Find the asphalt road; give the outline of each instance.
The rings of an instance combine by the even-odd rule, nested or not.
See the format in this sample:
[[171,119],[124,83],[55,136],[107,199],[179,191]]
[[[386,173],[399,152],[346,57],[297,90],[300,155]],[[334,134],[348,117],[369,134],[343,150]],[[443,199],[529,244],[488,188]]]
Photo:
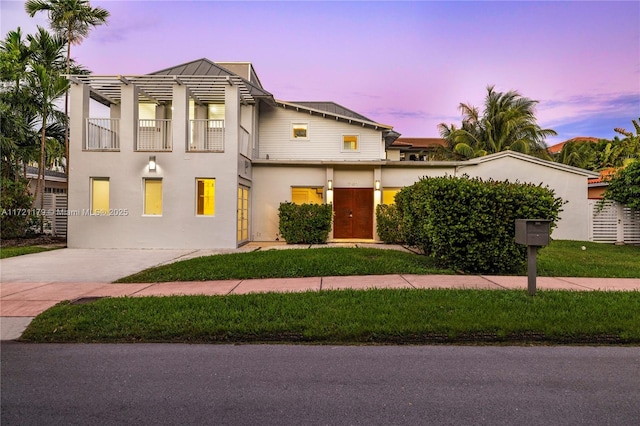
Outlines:
[[569,347],[341,346],[130,344],[114,345],[43,345],[3,342],[1,349],[1,425],[114,425],[118,424],[235,425],[631,425],[640,424],[640,347]]

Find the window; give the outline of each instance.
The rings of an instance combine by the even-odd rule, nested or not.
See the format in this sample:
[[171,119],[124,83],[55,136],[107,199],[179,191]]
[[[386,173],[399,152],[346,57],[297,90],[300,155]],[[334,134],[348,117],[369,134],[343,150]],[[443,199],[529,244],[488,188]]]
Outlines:
[[144,215],[162,215],[162,179],[144,179]]
[[308,139],[308,123],[293,123],[292,126],[292,138],[295,139]]
[[345,151],[358,151],[359,147],[358,142],[358,136],[356,135],[343,135],[343,145],[342,150]]
[[307,203],[314,204],[322,204],[324,201],[323,194],[324,192],[322,187],[292,187],[291,194],[292,203],[297,204],[303,204]]
[[399,192],[401,188],[384,188],[382,192],[382,204],[395,204],[395,195]]
[[204,216],[214,216],[215,212],[215,179],[210,178],[196,179],[197,194],[196,195],[196,214]]
[[139,103],[138,106],[139,120],[156,120],[156,103]]
[[91,214],[98,215],[106,215],[109,211],[109,178],[91,178]]

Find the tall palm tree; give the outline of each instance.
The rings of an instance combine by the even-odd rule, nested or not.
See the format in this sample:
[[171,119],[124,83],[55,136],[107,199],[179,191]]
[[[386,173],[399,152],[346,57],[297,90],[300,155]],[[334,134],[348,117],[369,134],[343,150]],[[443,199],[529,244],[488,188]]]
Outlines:
[[[32,17],[37,13],[43,11],[47,12],[52,30],[66,39],[67,47],[66,61],[67,65],[66,72],[69,75],[71,67],[71,45],[80,43],[89,33],[92,28],[106,23],[110,13],[106,10],[99,7],[92,8],[88,0],[28,0],[25,4],[25,10]],[[69,156],[68,123],[65,130],[65,151],[66,167],[69,171]],[[68,117],[68,90],[65,93],[65,117]]]
[[[44,177],[46,160],[47,144],[56,143],[51,137],[51,133],[46,133],[52,131],[51,122],[61,118],[57,112],[55,101],[61,97],[68,89],[68,81],[61,74],[65,64],[63,51],[66,43],[62,37],[50,34],[39,26],[38,31],[35,35],[28,36],[30,50],[32,55],[30,64],[31,72],[28,77],[29,85],[32,90],[34,104],[37,109],[40,122],[40,154],[37,180],[35,193],[40,196],[41,203],[43,202],[44,186]],[[66,123],[63,117],[62,123]]]
[[546,137],[558,134],[553,129],[543,129],[537,124],[535,114],[535,107],[538,102],[522,96],[516,91],[502,92],[496,92],[493,86],[488,86],[482,115],[477,107],[463,103],[459,107],[463,117],[462,124],[458,129],[455,125],[448,126],[444,122],[438,126],[442,137],[447,141],[452,150],[453,155],[461,159],[477,157],[506,150],[517,151],[545,158],[550,158],[545,141]]
[[17,179],[20,162],[25,164],[32,158],[30,154],[34,146],[33,141],[33,123],[30,118],[34,116],[32,99],[30,90],[25,82],[29,71],[29,63],[32,53],[22,34],[21,29],[17,27],[17,30],[8,32],[5,38],[0,44],[0,78],[2,85],[0,92],[0,148],[2,154],[2,177],[13,180]]

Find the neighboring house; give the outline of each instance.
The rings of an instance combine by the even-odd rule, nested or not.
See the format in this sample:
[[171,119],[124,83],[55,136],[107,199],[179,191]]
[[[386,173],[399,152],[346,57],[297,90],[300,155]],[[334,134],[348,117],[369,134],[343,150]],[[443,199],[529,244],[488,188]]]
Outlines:
[[[598,174],[512,152],[505,152],[462,162],[403,161],[393,153],[399,134],[389,127],[332,102],[288,102],[275,99],[261,84],[251,63],[217,63],[202,59],[143,76],[71,76],[71,169],[69,175],[69,247],[122,248],[234,248],[249,241],[278,241],[278,206],[285,201],[333,204],[335,215],[330,240],[376,240],[374,208],[380,203],[391,203],[396,192],[424,176],[468,175],[548,184],[566,201],[554,238],[588,240],[587,178]],[[97,118],[92,111],[90,97],[109,107],[109,118]]]
[[67,175],[63,172],[56,170],[45,170],[44,183],[44,202],[42,202],[40,193],[36,194],[36,188],[38,176],[38,167],[30,166],[26,166],[26,177],[29,183],[29,192],[35,196],[35,208],[39,210],[42,209],[38,214],[44,214],[47,220],[45,224],[45,231],[59,237],[66,237],[67,227],[67,223],[66,216],[60,215],[56,215],[56,211],[65,211],[67,208]]
[[557,154],[562,151],[565,144],[577,142],[584,143],[582,142],[589,143],[596,143],[600,140],[595,137],[589,137],[579,136],[581,137],[576,137],[549,147],[547,151],[551,154]]
[[402,160],[405,161],[428,161],[437,153],[439,149],[447,146],[447,142],[441,138],[415,138],[400,137],[394,141],[394,143],[387,149],[387,159],[394,161]]

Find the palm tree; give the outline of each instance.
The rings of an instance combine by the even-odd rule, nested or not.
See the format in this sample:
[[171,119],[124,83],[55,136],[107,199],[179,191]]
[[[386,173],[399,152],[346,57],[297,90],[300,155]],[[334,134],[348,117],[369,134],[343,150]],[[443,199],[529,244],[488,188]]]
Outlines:
[[[69,74],[71,67],[71,45],[81,43],[84,38],[87,37],[92,28],[106,23],[110,13],[106,10],[99,7],[92,8],[88,0],[28,0],[25,4],[25,11],[32,17],[37,13],[43,11],[47,12],[52,30],[66,39],[67,48],[66,61],[66,73]],[[68,124],[65,127],[65,151],[66,167],[69,171],[69,155]],[[68,116],[68,90],[65,93],[65,123]]]
[[33,137],[34,132],[30,118],[34,115],[30,89],[25,82],[29,71],[29,63],[32,53],[22,34],[21,29],[17,27],[17,30],[8,32],[5,39],[0,44],[0,78],[2,85],[0,92],[0,147],[2,154],[2,177],[13,180],[17,179],[20,163],[26,164],[32,158],[30,154],[34,146]]
[[55,139],[51,137],[52,123],[58,121],[65,123],[64,117],[60,117],[55,106],[55,101],[63,95],[68,88],[68,81],[61,74],[65,64],[63,51],[66,43],[62,37],[50,34],[39,26],[38,31],[34,36],[28,36],[31,58],[30,67],[32,72],[28,76],[29,86],[32,90],[33,101],[38,113],[38,117],[40,121],[40,154],[38,164],[38,178],[36,184],[35,194],[40,195],[41,205],[44,200],[44,180],[47,146],[56,143]]
[[507,150],[522,152],[544,158],[550,158],[545,141],[546,137],[558,134],[554,130],[541,128],[536,122],[535,107],[538,102],[522,96],[516,91],[502,92],[496,92],[493,86],[488,86],[482,115],[477,107],[462,103],[459,107],[463,117],[462,124],[459,129],[455,125],[447,126],[444,122],[438,126],[442,137],[448,142],[454,156],[463,159],[476,157]]

